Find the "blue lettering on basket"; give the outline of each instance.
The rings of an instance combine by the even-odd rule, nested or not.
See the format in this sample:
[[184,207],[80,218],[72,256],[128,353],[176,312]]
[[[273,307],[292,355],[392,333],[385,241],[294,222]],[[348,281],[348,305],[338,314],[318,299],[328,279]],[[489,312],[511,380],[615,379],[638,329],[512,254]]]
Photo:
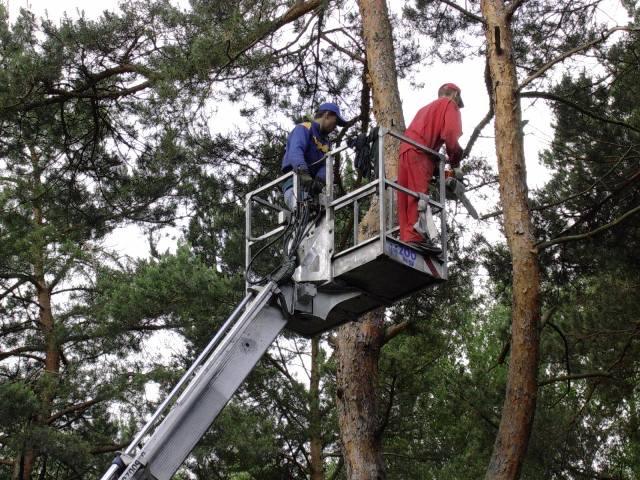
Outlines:
[[389,242],[388,244],[390,252],[390,255],[396,257],[404,263],[410,266],[414,267],[417,257],[417,253],[412,249],[403,245],[397,244],[393,242]]

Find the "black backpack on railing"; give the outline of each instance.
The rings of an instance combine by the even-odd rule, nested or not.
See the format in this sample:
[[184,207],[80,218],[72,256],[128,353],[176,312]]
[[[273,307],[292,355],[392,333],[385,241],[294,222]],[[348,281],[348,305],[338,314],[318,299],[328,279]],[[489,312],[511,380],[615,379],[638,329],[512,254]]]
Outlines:
[[352,143],[352,147],[354,148],[356,153],[354,165],[355,169],[361,174],[362,178],[368,179],[377,178],[378,174],[378,127],[374,127],[368,134],[364,133],[359,134]]

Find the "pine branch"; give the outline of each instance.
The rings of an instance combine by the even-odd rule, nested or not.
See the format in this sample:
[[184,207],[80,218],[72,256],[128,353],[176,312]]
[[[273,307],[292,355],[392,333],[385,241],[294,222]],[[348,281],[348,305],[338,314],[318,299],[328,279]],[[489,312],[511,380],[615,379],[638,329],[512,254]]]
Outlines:
[[483,18],[467,10],[461,6],[450,0],[440,0],[440,3],[447,5],[454,9],[463,14],[467,19],[477,23],[484,24],[486,23]]
[[522,98],[540,98],[557,102],[568,106],[590,117],[601,121],[607,123],[620,126],[631,130],[640,133],[640,129],[622,121],[611,119],[597,114],[561,96],[546,92],[534,91],[529,91],[525,92],[522,92],[518,95]]
[[73,256],[70,256],[65,262],[64,264],[56,274],[54,278],[49,285],[48,289],[50,294],[54,288],[58,285],[58,283],[64,279],[66,275],[73,266],[77,259]]
[[[504,364],[507,356],[510,350],[510,345],[511,339],[509,337],[503,346],[496,362],[493,366],[488,369],[489,372],[499,365]],[[541,316],[540,323],[541,330],[550,320],[556,311],[558,307],[556,306],[552,306]]]
[[299,386],[300,382],[293,378],[293,376],[282,366],[280,362],[276,361],[272,356],[267,353],[264,355],[264,359],[266,360],[274,367],[285,377],[286,377],[292,386]]
[[563,382],[573,380],[585,379],[590,378],[613,378],[612,374],[607,372],[597,371],[595,372],[590,372],[578,374],[574,374],[555,377],[539,382],[538,383],[538,387],[540,387],[551,384],[559,382]]
[[[610,175],[615,169],[626,157],[633,147],[629,147],[625,153],[620,158],[607,172],[600,177],[595,182],[585,189],[562,199],[537,207],[531,208],[531,211],[542,211],[562,204],[579,197],[589,192],[602,182],[602,180]],[[630,180],[623,183],[623,186],[610,193],[597,205],[592,208],[598,208],[618,191],[623,188],[637,177],[640,175],[640,170],[627,179]],[[479,218],[482,220],[502,215],[503,211],[499,210],[484,215]],[[575,223],[570,227],[562,232],[563,234],[581,222],[581,221]]]
[[538,252],[543,249],[553,245],[575,241],[583,240],[594,236],[613,227],[622,222],[629,217],[639,212],[640,212],[640,204],[614,220],[591,231],[582,234],[560,237],[547,241],[539,243],[535,246]]
[[[26,103],[18,103],[5,108],[5,110],[21,110],[26,111],[75,99],[91,99],[95,100],[110,99],[116,99],[136,93],[153,86],[152,72],[141,66],[129,63],[125,63],[116,67],[108,68],[101,72],[94,74],[88,71],[83,72],[91,80],[73,90],[67,91],[59,89],[48,89],[47,93],[54,95],[41,101]],[[245,53],[267,36],[273,33],[283,26],[296,20],[311,11],[317,8],[322,4],[322,0],[311,0],[307,2],[297,2],[281,16],[275,20],[265,29],[256,33],[252,39],[247,39],[247,43],[233,56],[228,54],[228,61],[222,65],[216,78],[229,66]],[[131,87],[103,93],[98,93],[95,88],[100,81],[127,73],[139,73],[148,79]]]
[[[160,325],[137,325],[124,328],[121,333],[140,332],[150,332],[180,328],[181,324],[177,323],[167,323]],[[102,338],[104,335],[100,333],[92,333],[94,334],[80,335],[71,335],[65,338],[61,344],[76,343]]]
[[21,279],[17,282],[0,294],[0,300],[4,299],[5,297],[9,295],[17,288],[24,284],[28,280],[24,279]]
[[26,358],[37,361],[38,362],[44,364],[46,363],[46,359],[33,354],[27,353],[20,353],[13,355],[16,357]]
[[528,77],[517,87],[516,91],[518,92],[537,78],[541,76],[548,70],[555,65],[561,62],[575,54],[589,49],[592,47],[604,42],[614,33],[618,31],[639,32],[640,28],[623,26],[616,26],[604,32],[597,38],[564,52],[552,60],[548,62]]
[[383,416],[375,433],[375,437],[381,439],[383,434],[387,427],[390,419],[392,407],[393,407],[396,389],[397,375],[393,375],[389,393],[389,398],[385,412]]
[[300,1],[295,2],[287,12],[276,20],[267,28],[261,32],[251,41],[232,56],[227,53],[228,61],[221,67],[216,79],[229,66],[245,53],[256,45],[263,39],[276,31],[283,26],[294,21],[308,13],[314,10],[322,5],[322,0],[309,0],[308,2]]
[[152,85],[152,81],[148,80],[131,87],[105,93],[97,93],[94,89],[94,93],[86,93],[84,88],[79,91],[73,91],[65,92],[42,101],[27,103],[19,109],[27,111],[46,106],[65,102],[74,99],[88,99],[92,100],[113,99],[117,99],[144,90]]
[[92,406],[104,401],[108,399],[99,397],[94,399],[90,400],[74,405],[68,407],[56,413],[48,418],[45,423],[49,425],[56,421],[58,419],[68,414],[77,412],[81,412],[86,410]]
[[11,350],[0,352],[0,361],[13,356],[30,352],[38,352],[43,350],[44,346],[36,346],[31,345],[25,346],[15,348]]
[[366,60],[365,58],[357,55],[352,51],[348,50],[348,49],[341,46],[329,38],[326,34],[322,33],[319,38],[321,38],[332,46],[337,50],[343,53],[348,56],[354,60],[364,64]]
[[[564,350],[565,362],[567,371],[567,375],[570,376],[571,374],[571,368],[569,354],[569,345],[568,341],[566,337],[560,328],[553,323],[549,321],[546,323],[555,330],[559,334],[563,341],[564,345]],[[567,394],[571,389],[571,379],[567,377]]]
[[31,275],[22,273],[14,272],[12,273],[0,273],[0,279],[18,279],[26,281],[24,282],[29,282],[33,284],[35,286],[37,286],[37,280]]
[[626,178],[620,185],[610,192],[595,205],[590,208],[588,212],[584,214],[570,226],[558,234],[559,237],[564,236],[568,232],[586,221],[587,219],[592,218],[595,213],[607,202],[627,187],[635,182],[640,176],[640,168],[634,173]]
[[340,455],[339,458],[338,463],[332,475],[328,480],[337,480],[338,477],[341,473],[342,469],[344,466],[344,459],[343,455]]

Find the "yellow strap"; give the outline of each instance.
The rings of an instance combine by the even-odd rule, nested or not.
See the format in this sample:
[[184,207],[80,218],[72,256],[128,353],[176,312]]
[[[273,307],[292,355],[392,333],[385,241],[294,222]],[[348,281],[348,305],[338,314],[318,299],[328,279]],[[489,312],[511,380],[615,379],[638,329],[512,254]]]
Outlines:
[[[312,134],[312,138],[317,148],[322,152],[326,154],[329,150],[329,146],[322,143],[317,137]],[[312,124],[311,122],[310,122],[305,122],[300,124],[310,131]]]

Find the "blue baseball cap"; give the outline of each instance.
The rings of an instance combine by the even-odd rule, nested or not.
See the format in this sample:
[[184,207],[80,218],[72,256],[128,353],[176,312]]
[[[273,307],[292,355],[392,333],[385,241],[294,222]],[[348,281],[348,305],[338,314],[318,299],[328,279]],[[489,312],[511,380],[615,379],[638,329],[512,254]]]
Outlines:
[[337,117],[337,125],[343,127],[348,123],[341,115],[340,109],[336,103],[327,102],[322,104],[318,107],[318,111],[329,111],[335,113]]

